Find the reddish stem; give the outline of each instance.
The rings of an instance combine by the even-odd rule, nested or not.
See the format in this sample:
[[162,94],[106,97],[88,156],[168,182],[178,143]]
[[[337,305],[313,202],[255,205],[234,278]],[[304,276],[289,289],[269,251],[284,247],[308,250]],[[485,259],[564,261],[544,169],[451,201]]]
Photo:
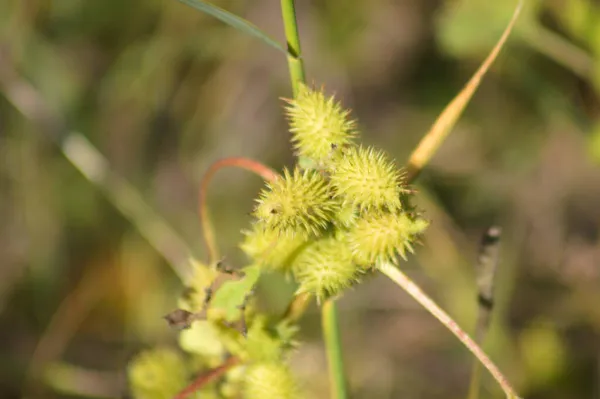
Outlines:
[[223,364],[204,373],[200,375],[190,384],[176,395],[173,399],[184,399],[200,389],[207,384],[211,382],[221,376],[234,366],[240,363],[240,359],[236,357],[229,357]]
[[199,214],[204,237],[205,246],[209,255],[210,264],[215,263],[218,259],[218,253],[215,236],[208,215],[206,196],[207,188],[214,174],[219,170],[225,167],[235,167],[247,170],[253,172],[268,181],[273,181],[279,176],[275,171],[261,163],[251,159],[240,157],[224,158],[216,162],[211,165],[203,177],[200,187],[199,198]]

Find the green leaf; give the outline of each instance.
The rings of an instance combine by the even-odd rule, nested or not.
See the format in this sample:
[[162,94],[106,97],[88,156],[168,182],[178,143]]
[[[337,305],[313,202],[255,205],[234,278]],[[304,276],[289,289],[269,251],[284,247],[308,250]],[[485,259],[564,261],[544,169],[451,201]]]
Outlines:
[[188,352],[207,357],[211,356],[214,357],[222,356],[225,350],[219,336],[219,332],[215,326],[210,322],[206,320],[198,320],[188,329],[182,331],[179,337],[179,342],[182,349]]
[[222,311],[226,320],[230,322],[237,320],[240,316],[240,307],[244,302],[254,287],[260,276],[260,270],[258,266],[249,266],[241,270],[245,276],[238,280],[232,280],[224,282],[222,286],[217,290],[211,302],[211,309]]
[[247,34],[255,37],[261,40],[268,45],[287,54],[287,50],[278,42],[269,36],[254,25],[246,20],[212,4],[206,1],[200,0],[179,0],[179,1],[196,9],[210,15],[231,26]]

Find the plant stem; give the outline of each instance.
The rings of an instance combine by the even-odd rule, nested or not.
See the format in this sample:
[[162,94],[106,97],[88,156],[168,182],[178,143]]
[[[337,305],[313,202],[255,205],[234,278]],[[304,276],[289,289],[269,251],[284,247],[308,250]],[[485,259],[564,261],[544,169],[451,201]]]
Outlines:
[[322,310],[322,324],[329,368],[331,399],[344,399],[347,397],[345,376],[339,330],[338,325],[338,321],[337,308],[334,299],[328,299],[323,303]]
[[292,301],[291,301],[281,319],[290,322],[297,322],[304,313],[312,298],[312,295],[309,293],[300,293],[302,294],[295,295]]
[[455,335],[481,363],[490,373],[502,388],[508,398],[515,399],[519,398],[505,377],[478,345],[470,338],[466,332],[459,327],[455,321],[430,298],[407,276],[395,266],[389,263],[379,264],[379,270],[403,289],[421,305],[435,317]]
[[204,386],[212,382],[224,374],[232,368],[240,363],[240,359],[237,357],[231,357],[221,365],[202,374],[197,377],[185,388],[176,395],[173,399],[185,399],[198,391]]
[[282,13],[287,44],[287,56],[290,75],[294,97],[297,95],[299,88],[299,84],[305,82],[305,78],[304,65],[301,56],[301,52],[300,41],[296,17],[294,2],[293,0],[281,0]]
[[[499,261],[501,228],[497,226],[491,226],[485,233],[481,240],[478,259],[476,267],[478,295],[478,313],[474,336],[474,340],[483,346],[485,336],[489,328],[494,307],[494,284]],[[467,399],[478,399],[481,376],[481,362],[475,361],[473,366]]]
[[[332,399],[346,399],[346,388],[345,375],[343,365],[341,343],[339,330],[336,303],[332,298],[324,302],[321,310],[323,331],[329,367],[329,371],[331,383]],[[287,54],[289,70],[294,97],[298,95],[300,84],[305,83],[305,75],[296,16],[294,0],[281,0],[281,6],[287,44]],[[296,318],[305,310],[309,298],[303,298],[299,301],[300,307],[293,306],[296,301],[293,302],[289,309]]]

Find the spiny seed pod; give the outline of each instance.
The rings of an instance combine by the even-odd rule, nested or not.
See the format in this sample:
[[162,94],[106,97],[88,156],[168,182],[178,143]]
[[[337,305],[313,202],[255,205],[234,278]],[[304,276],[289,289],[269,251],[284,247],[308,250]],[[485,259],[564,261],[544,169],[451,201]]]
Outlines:
[[336,200],[332,198],[327,182],[324,177],[314,170],[308,170],[300,171],[297,167],[292,174],[286,169],[283,176],[267,184],[267,188],[261,192],[254,214],[266,228],[280,235],[299,236],[305,238],[320,235],[326,228],[338,205]]
[[186,386],[187,378],[187,371],[183,360],[175,351],[165,348],[158,348],[153,350],[149,350],[139,353],[130,363],[128,369],[128,376],[133,394],[136,399],[170,399]]
[[244,391],[244,399],[299,399],[300,395],[298,386],[290,370],[285,364],[277,363],[257,363],[248,368],[244,378],[243,393]]
[[364,215],[349,231],[346,236],[355,262],[364,267],[373,267],[378,262],[397,262],[397,254],[405,259],[407,251],[412,252],[412,244],[418,234],[423,232],[429,223],[423,219],[412,219],[404,213],[371,212]]
[[302,236],[279,235],[274,230],[265,229],[263,223],[255,223],[252,229],[243,231],[244,239],[240,247],[255,263],[265,267],[267,269],[285,271],[306,242]]
[[244,343],[246,350],[245,356],[247,356],[244,360],[248,360],[258,362],[278,362],[282,357],[286,343],[276,334],[271,325],[269,325],[269,320],[263,315],[257,315],[253,320],[248,330],[247,337]]
[[302,86],[296,99],[289,100],[286,109],[290,122],[290,130],[292,134],[292,142],[298,155],[312,159],[319,163],[327,160],[331,155],[334,148],[341,148],[351,144],[356,135],[356,121],[349,119],[350,111],[343,109],[339,103],[332,97],[326,98],[322,91],[314,91],[306,86]]
[[343,153],[337,156],[331,167],[331,182],[336,189],[338,195],[343,196],[345,200],[354,204],[362,210],[379,209],[397,210],[401,208],[400,194],[406,191],[402,186],[402,175],[394,164],[386,156],[383,152],[370,148],[360,146],[346,149]]
[[342,201],[340,206],[334,217],[333,223],[338,227],[344,228],[348,228],[355,224],[358,219],[359,215],[358,209],[354,203],[347,201]]
[[294,262],[293,267],[293,271],[296,278],[300,285],[298,292],[308,292],[314,294],[318,301],[340,294],[345,289],[351,286],[358,281],[361,270],[354,265],[352,254],[348,247],[347,243],[334,237],[326,237],[316,242],[305,249]]

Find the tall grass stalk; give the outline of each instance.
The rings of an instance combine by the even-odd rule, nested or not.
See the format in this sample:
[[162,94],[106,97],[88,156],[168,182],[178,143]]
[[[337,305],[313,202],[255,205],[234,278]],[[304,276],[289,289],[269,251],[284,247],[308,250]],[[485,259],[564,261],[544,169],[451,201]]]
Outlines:
[[294,97],[297,95],[299,87],[299,83],[305,83],[305,72],[303,60],[301,54],[300,40],[295,9],[295,5],[293,0],[281,0],[281,6],[287,45],[287,56]]
[[[337,307],[334,299],[327,299],[321,308],[322,316],[322,326],[329,368],[331,397],[335,399],[344,399],[347,397],[346,390],[346,382],[342,355],[341,342],[338,325]],[[302,55],[294,1],[292,0],[281,0],[281,6],[287,44],[287,56],[290,75],[294,96],[298,94],[300,83],[306,82],[304,65]]]

